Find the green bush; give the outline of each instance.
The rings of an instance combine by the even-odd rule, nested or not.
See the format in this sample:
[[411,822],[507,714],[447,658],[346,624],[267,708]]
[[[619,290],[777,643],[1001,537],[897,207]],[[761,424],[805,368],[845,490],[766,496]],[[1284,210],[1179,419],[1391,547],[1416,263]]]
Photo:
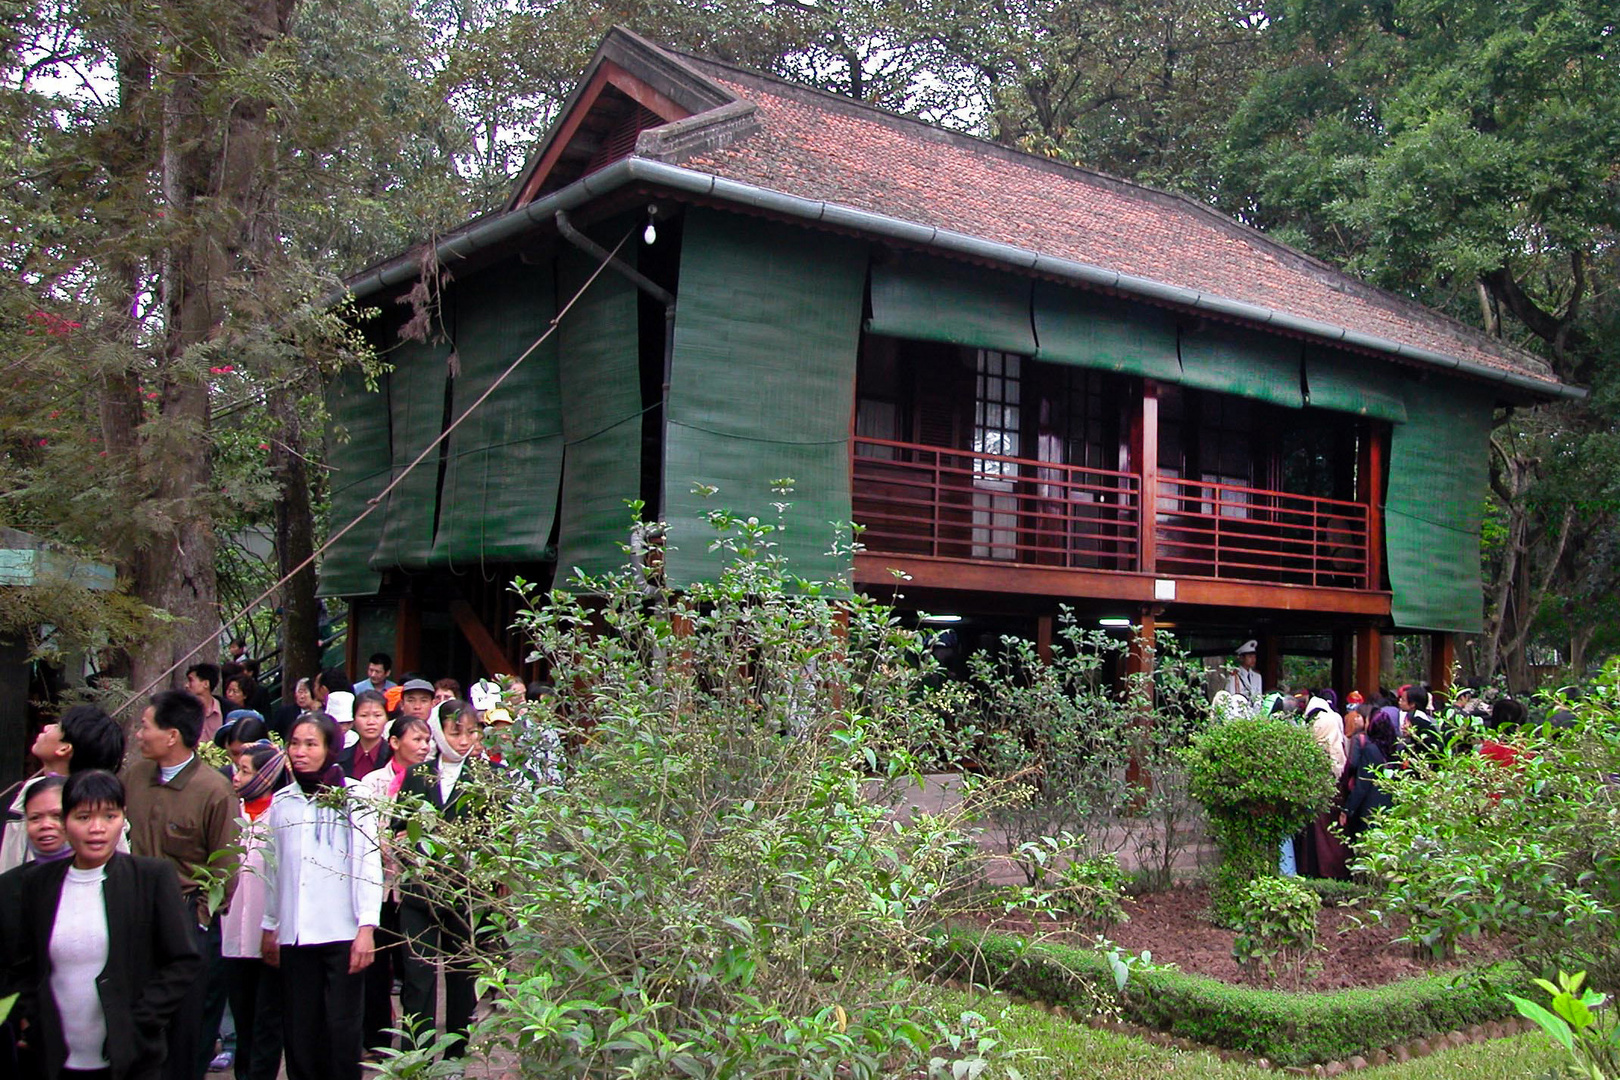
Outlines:
[[[1298,993],[1240,987],[1162,967],[1136,965],[1121,996],[1121,1014],[1129,1021],[1209,1045],[1266,1057],[1276,1065],[1297,1066],[1344,1059],[1353,1055],[1507,1016],[1513,1011],[1503,993],[1528,988],[1528,975],[1513,965],[1474,969],[1455,976],[1424,976],[1374,988]],[[1096,951],[1050,943],[1036,944],[1004,934],[941,939],[936,952],[940,972],[1043,1001],[1084,1008],[1100,992],[1112,993],[1116,979],[1108,958]]]
[[1400,915],[1409,921],[1408,939],[1439,956],[1452,955],[1468,938],[1509,933],[1543,974],[1584,968],[1599,985],[1620,985],[1620,939],[1614,917],[1620,906],[1620,790],[1613,782],[1620,770],[1620,664],[1610,662],[1586,699],[1572,704],[1578,726],[1562,731],[1532,727],[1511,736],[1521,749],[1516,765],[1507,769],[1468,750],[1415,761],[1382,782],[1393,801],[1359,842],[1356,869],[1379,886],[1381,896],[1369,904],[1373,916]]
[[[716,513],[717,545],[733,555],[718,579],[676,593],[663,588],[655,570],[634,567],[544,595],[515,582],[529,609],[517,617],[563,694],[525,705],[513,727],[488,733],[507,767],[476,772],[482,811],[471,825],[404,808],[411,843],[398,849],[405,877],[441,904],[467,910],[488,946],[476,960],[493,1008],[472,1034],[475,1047],[507,1046],[521,1075],[546,1078],[624,1076],[869,1078],[949,1072],[953,1062],[982,1068],[992,1048],[980,1027],[935,1011],[910,972],[920,946],[940,923],[996,901],[998,911],[1040,899],[986,891],[970,810],[893,815],[893,799],[921,785],[924,762],[911,748],[948,746],[960,690],[936,676],[925,640],[878,602],[851,593],[845,585],[791,579],[775,552],[775,525]],[[969,777],[965,808],[995,800],[994,791]],[[571,753],[556,777],[554,727]]]
[[1308,888],[1320,898],[1323,906],[1352,906],[1365,900],[1376,893],[1375,887],[1364,882],[1346,880],[1298,877],[1293,879]]
[[1316,946],[1316,921],[1322,902],[1315,892],[1295,879],[1263,877],[1254,880],[1245,889],[1238,904],[1237,931],[1233,949],[1234,956],[1243,966],[1258,966],[1274,972],[1278,966],[1297,967]]
[[1058,891],[1053,899],[1054,906],[1088,927],[1099,929],[1129,921],[1123,906],[1126,876],[1117,858],[1108,852],[1097,856],[1072,860],[1064,866],[1057,876]]
[[[1066,608],[1058,618],[1050,659],[1041,660],[1034,642],[1011,636],[1001,638],[997,648],[975,651],[968,660],[978,727],[982,732],[975,758],[986,773],[1021,784],[1025,793],[994,810],[995,834],[1005,839],[1007,852],[1035,885],[1045,867],[1024,857],[1027,844],[1041,837],[1068,833],[1080,838],[1082,853],[1100,854],[1105,836],[1115,850],[1128,850],[1151,884],[1166,886],[1178,857],[1195,833],[1196,809],[1187,795],[1179,753],[1206,719],[1202,666],[1187,659],[1173,636],[1162,632],[1149,643],[1083,627]],[[1112,676],[1134,649],[1151,651],[1153,675],[1132,674],[1122,684]],[[1153,779],[1147,786],[1131,780],[1131,766]]]
[[1221,856],[1212,887],[1212,914],[1221,926],[1234,926],[1243,889],[1255,878],[1277,875],[1280,843],[1328,806],[1334,790],[1331,762],[1307,730],[1278,717],[1238,718],[1200,732],[1186,752],[1189,791],[1204,806]]

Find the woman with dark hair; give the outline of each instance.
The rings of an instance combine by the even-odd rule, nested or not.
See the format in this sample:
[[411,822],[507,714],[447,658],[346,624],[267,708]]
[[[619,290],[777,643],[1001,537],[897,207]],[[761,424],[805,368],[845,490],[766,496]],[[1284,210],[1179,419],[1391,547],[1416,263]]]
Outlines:
[[27,871],[20,914],[19,949],[10,966],[14,985],[21,992],[19,1011],[36,1035],[47,1078],[97,1073],[112,1080],[153,1080],[163,1074],[167,1024],[202,969],[188,908],[181,897],[175,868],[164,860],[127,855],[116,851],[124,826],[124,787],[117,777],[100,769],[72,774],[62,788],[63,828],[74,857],[36,865]]
[[340,737],[331,716],[312,712],[301,715],[292,725],[286,753],[295,782],[277,791],[265,816],[267,877],[261,953],[266,963],[281,970],[285,1061],[289,1080],[358,1080],[360,1074],[363,971],[373,962],[374,936],[382,895],[382,872],[375,811],[346,795],[347,780],[335,759]]
[[[408,943],[401,995],[402,1011],[408,1016],[432,1023],[437,1009],[436,968],[442,960],[445,989],[445,1032],[462,1037],[458,1048],[450,1053],[466,1054],[466,1039],[476,1004],[475,976],[468,961],[473,939],[468,911],[445,905],[408,883],[403,887],[400,909],[401,932]],[[476,779],[481,767],[475,753],[482,736],[482,718],[476,707],[458,700],[448,700],[435,707],[428,722],[438,753],[437,762],[411,769],[399,790],[400,797],[415,797],[435,809],[446,822],[454,822],[468,814],[475,803]]]
[[280,974],[263,961],[261,949],[267,873],[264,860],[265,827],[262,820],[277,791],[292,781],[285,752],[266,741],[241,747],[235,758],[233,781],[247,821],[241,833],[243,853],[237,888],[231,906],[222,918],[222,954],[226,968],[227,992],[236,1031],[234,1073],[237,1080],[275,1080],[280,1070],[283,1045]]
[[[1348,789],[1343,810],[1340,815],[1340,826],[1346,829],[1352,846],[1367,828],[1374,812],[1391,805],[1391,797],[1378,785],[1389,760],[1377,742],[1368,733],[1370,705],[1362,705],[1346,716],[1347,758],[1345,773]],[[1379,717],[1382,733],[1388,723],[1387,718]]]
[[[22,908],[26,877],[33,864],[51,862],[72,857],[72,848],[67,842],[62,823],[62,791],[66,777],[48,774],[36,780],[21,796],[27,862],[0,875],[0,973],[19,951],[22,927],[19,918]],[[33,1077],[42,1073],[37,1056],[18,1046],[14,1021],[9,1020],[0,1024],[0,1074]]]

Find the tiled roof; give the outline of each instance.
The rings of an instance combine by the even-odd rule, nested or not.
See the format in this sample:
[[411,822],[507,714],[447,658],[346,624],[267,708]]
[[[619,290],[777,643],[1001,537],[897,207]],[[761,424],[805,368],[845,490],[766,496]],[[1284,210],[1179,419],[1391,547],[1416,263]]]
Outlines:
[[679,162],[682,167],[813,200],[831,202],[1280,311],[1558,385],[1540,359],[1403,297],[1379,290],[1193,201],[928,125],[853,101],[706,60],[682,55],[681,59],[757,107],[759,130],[718,150],[703,150]]

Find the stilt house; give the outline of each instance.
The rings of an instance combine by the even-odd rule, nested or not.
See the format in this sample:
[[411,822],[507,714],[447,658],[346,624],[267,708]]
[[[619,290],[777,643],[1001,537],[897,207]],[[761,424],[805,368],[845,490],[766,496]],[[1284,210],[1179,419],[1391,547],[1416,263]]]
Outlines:
[[[773,479],[795,479],[785,548],[798,571],[892,594],[897,569],[909,575],[902,606],[960,618],[963,637],[1017,631],[1048,645],[1061,604],[1087,619],[1166,627],[1220,649],[1257,635],[1270,676],[1291,641],[1331,656],[1338,685],[1377,685],[1381,634],[1432,633],[1437,671],[1444,671],[1453,634],[1481,629],[1480,528],[1493,409],[1573,395],[1535,358],[1401,297],[1377,290],[1192,201],[1007,148],[747,70],[662,49],[617,28],[609,34],[503,208],[438,239],[436,257],[448,273],[430,342],[400,341],[398,297],[420,277],[420,253],[407,253],[354,276],[352,293],[385,313],[369,326],[394,368],[372,394],[353,376],[332,386],[335,525],[348,521],[541,334],[611,249],[618,255],[515,374],[320,565],[321,593],[351,604],[351,669],[375,648],[394,653],[397,669],[516,670],[526,650],[510,636],[512,574],[543,583],[621,563],[631,499],[673,525],[665,571],[677,586],[715,571],[701,514],[713,507],[768,514]],[[826,556],[833,521],[861,523],[866,550],[842,567]]]

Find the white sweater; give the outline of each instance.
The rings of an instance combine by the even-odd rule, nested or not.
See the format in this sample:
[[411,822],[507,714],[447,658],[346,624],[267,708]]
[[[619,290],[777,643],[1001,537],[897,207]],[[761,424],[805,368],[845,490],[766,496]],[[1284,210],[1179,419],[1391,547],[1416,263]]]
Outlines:
[[104,865],[89,871],[70,866],[65,877],[49,944],[51,968],[50,988],[60,1016],[68,1054],[64,1066],[76,1070],[96,1070],[110,1067],[106,1055],[107,1028],[97,983],[105,968],[109,957],[109,937],[103,888],[106,874]]
[[265,907],[261,928],[275,932],[280,945],[313,945],[352,941],[361,926],[376,926],[384,889],[375,811],[354,800],[342,811],[322,806],[294,784],[278,791],[262,820],[267,826]]

